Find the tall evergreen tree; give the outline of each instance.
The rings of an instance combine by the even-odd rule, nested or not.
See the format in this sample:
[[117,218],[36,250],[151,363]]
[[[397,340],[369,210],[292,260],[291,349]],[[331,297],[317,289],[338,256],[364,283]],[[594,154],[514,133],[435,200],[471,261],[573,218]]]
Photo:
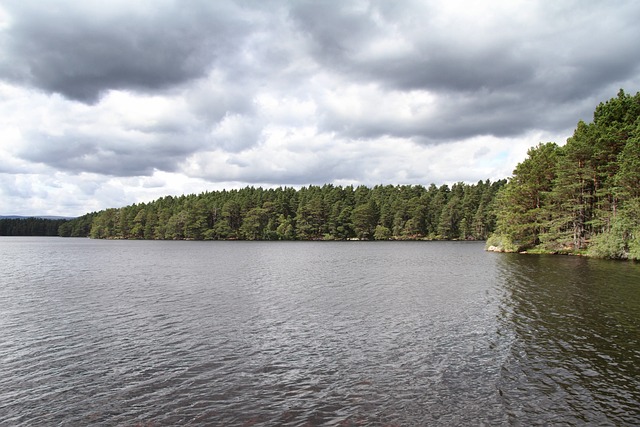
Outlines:
[[544,143],[528,150],[528,157],[522,162],[517,165],[510,180],[497,196],[497,233],[507,240],[503,243],[514,249],[524,249],[533,247],[540,243],[540,236],[547,231],[549,212],[546,208],[547,198],[556,177],[556,165],[558,161],[558,146],[554,143]]
[[588,124],[580,121],[574,133],[561,148],[543,145],[529,151],[528,158],[517,167],[513,176],[497,197],[497,231],[489,240],[488,244],[496,244],[513,249],[538,247],[548,251],[588,250],[589,254],[600,257],[640,259],[640,131],[640,93],[630,96],[621,90],[616,97],[598,106],[594,113],[594,121]]

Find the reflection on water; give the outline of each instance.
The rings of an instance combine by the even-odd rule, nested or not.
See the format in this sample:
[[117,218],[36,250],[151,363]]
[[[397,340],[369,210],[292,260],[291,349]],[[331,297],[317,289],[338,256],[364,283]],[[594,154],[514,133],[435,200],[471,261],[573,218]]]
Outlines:
[[509,354],[504,363],[499,387],[510,421],[525,419],[547,424],[558,423],[604,425],[638,425],[640,418],[640,267],[636,264],[569,257],[502,255],[497,265],[504,284],[504,295],[501,305],[501,332],[510,342]]
[[639,377],[640,265],[565,257],[519,256],[483,252],[481,243],[453,242],[134,242],[79,239],[2,238],[0,245],[0,425],[21,426],[44,425],[245,425],[262,426],[285,425],[436,425],[583,424],[640,425]]

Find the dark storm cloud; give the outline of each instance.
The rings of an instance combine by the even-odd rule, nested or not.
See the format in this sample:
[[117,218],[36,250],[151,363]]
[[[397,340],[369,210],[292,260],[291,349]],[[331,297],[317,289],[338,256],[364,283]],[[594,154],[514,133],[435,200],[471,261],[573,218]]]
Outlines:
[[9,1],[5,6],[11,14],[11,27],[3,42],[6,58],[0,69],[2,77],[34,86],[49,92],[59,93],[68,98],[93,103],[105,90],[114,89],[157,90],[177,85],[206,74],[214,63],[232,55],[236,46],[237,39],[250,29],[250,24],[234,5],[224,2],[191,1],[187,3],[175,1],[141,2],[130,4],[87,2],[39,2]]

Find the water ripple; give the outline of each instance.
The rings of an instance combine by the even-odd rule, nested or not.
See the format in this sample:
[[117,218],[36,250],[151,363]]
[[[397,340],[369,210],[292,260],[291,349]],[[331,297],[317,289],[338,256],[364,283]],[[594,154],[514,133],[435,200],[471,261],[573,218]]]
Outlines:
[[[638,266],[569,257],[528,257],[506,256],[501,259],[500,267],[506,284],[501,317],[502,327],[510,337],[510,352],[503,365],[500,386],[504,390],[503,399],[511,420],[536,418],[542,424],[556,423],[602,425],[637,425],[640,421],[640,391],[638,345],[640,319],[637,315],[640,299],[637,277],[622,274],[622,280],[612,281],[616,274],[633,272],[638,273]],[[622,297],[629,303],[630,310],[621,310]]]
[[[0,262],[5,274],[0,280],[0,298],[5,304],[0,316],[0,425],[98,425],[149,426],[174,425],[333,426],[390,425],[492,425],[552,423],[638,424],[638,379],[638,295],[624,286],[627,308],[616,305],[589,277],[611,278],[611,272],[600,273],[601,265],[589,265],[589,274],[569,281],[561,271],[576,273],[579,267],[528,257],[504,257],[483,252],[480,243],[390,243],[110,242],[81,239],[6,239],[0,247]],[[622,274],[633,279],[637,269]]]

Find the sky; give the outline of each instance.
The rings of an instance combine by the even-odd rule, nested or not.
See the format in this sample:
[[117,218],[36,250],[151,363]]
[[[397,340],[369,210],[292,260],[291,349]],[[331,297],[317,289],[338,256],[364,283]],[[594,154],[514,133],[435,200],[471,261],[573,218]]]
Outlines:
[[311,185],[448,184],[507,178],[533,145],[549,141],[564,144],[580,120],[591,122],[596,105],[615,96],[621,88],[634,95],[640,88],[640,1],[448,1],[197,0],[1,0],[0,11],[0,215],[74,215],[154,200],[159,197],[247,187],[298,187]]

